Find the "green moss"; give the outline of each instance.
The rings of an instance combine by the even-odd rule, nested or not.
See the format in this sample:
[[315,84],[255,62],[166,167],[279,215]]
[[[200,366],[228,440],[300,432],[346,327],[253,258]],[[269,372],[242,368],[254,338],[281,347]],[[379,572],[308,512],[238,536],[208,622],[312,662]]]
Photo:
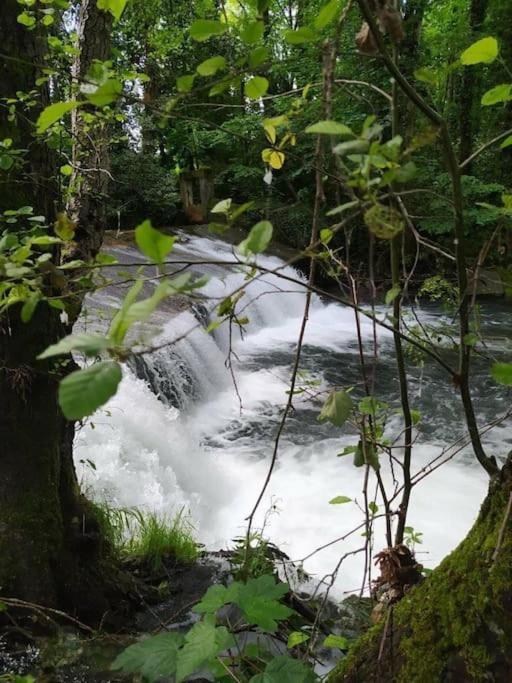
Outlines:
[[[393,610],[392,624],[387,634],[379,674],[382,681],[410,682],[463,681],[483,681],[494,675],[491,680],[510,680],[502,677],[504,670],[508,675],[512,670],[512,622],[509,609],[512,603],[512,535],[509,528],[505,534],[498,556],[493,558],[511,486],[495,485],[483,504],[478,520],[464,541],[452,552],[423,584],[412,590]],[[330,683],[376,680],[378,655],[384,626],[380,624],[368,631],[330,677]]]

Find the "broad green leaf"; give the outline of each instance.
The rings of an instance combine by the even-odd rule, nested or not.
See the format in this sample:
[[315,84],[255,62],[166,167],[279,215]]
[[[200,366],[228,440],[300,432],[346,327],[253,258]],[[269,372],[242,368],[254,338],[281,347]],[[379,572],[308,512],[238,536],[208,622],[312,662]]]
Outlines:
[[286,42],[292,45],[301,45],[305,43],[313,42],[317,40],[319,36],[311,28],[307,27],[302,27],[295,30],[289,29],[285,31],[284,35]]
[[268,221],[264,220],[259,222],[251,228],[249,235],[238,246],[239,251],[243,256],[247,256],[250,254],[257,254],[263,252],[268,246],[272,238],[273,230],[273,225]]
[[282,151],[271,148],[267,148],[261,151],[262,160],[274,169],[278,170],[282,168],[285,160],[285,155]]
[[128,647],[117,657],[111,667],[115,670],[121,670],[128,673],[140,673],[148,683],[155,683],[163,678],[167,678],[173,675],[176,670],[178,650],[184,641],[183,635],[174,632],[160,634],[143,640]]
[[217,656],[219,653],[235,644],[233,637],[225,627],[216,627],[211,621],[200,621],[189,630],[185,636],[185,643],[182,649],[178,650],[176,670],[176,682],[180,683],[203,666],[210,660]]
[[339,0],[331,0],[327,4],[323,6],[314,21],[314,25],[316,29],[320,30],[327,26],[336,16],[340,8],[340,4]]
[[331,241],[334,236],[334,234],[332,230],[328,228],[325,228],[320,230],[320,239],[323,244],[327,245]]
[[74,372],[66,376],[61,382],[59,388],[59,403],[66,418],[70,420],[79,420],[94,413],[100,407],[106,403],[116,392],[122,377],[121,367],[117,362],[109,361],[104,361]]
[[392,239],[403,231],[405,224],[403,217],[397,210],[392,207],[385,206],[380,204],[376,204],[364,213],[364,220],[370,231],[380,239],[388,240]]
[[336,426],[341,427],[347,420],[353,408],[353,403],[352,399],[348,393],[344,391],[333,391],[328,397],[318,417],[318,422],[324,422],[328,421]]
[[116,79],[110,79],[101,85],[93,92],[86,92],[85,95],[88,101],[95,105],[95,106],[102,107],[110,104],[118,99],[122,93],[123,87],[121,82]]
[[481,63],[490,64],[497,58],[499,51],[497,40],[493,37],[487,37],[477,41],[464,51],[461,56],[461,62],[465,65],[473,65]]
[[314,683],[316,679],[313,669],[308,666],[301,661],[284,655],[280,655],[272,659],[266,666],[264,672],[256,675],[250,679],[250,683]]
[[262,46],[256,48],[249,53],[249,66],[252,68],[259,66],[267,60],[269,56],[269,48]]
[[211,210],[211,213],[228,215],[232,204],[232,198],[228,198],[219,201]]
[[177,237],[166,235],[152,227],[150,220],[146,220],[135,229],[135,241],[140,250],[148,257],[157,264],[161,264],[172,249]]
[[512,385],[512,363],[504,363],[500,362],[494,364],[491,369],[491,375],[498,383],[506,385]]
[[127,3],[127,0],[97,0],[97,4],[98,8],[111,13],[117,21],[119,21]]
[[81,105],[77,100],[71,100],[66,102],[60,102],[50,105],[43,110],[39,116],[37,122],[37,132],[40,134],[46,131],[51,126],[62,118],[67,113],[75,109]]
[[287,647],[290,649],[309,640],[310,636],[307,634],[299,631],[295,631],[289,634],[287,643]]
[[240,35],[243,42],[248,45],[253,45],[257,43],[262,37],[264,33],[264,25],[262,21],[257,21],[249,24],[242,30]]
[[192,39],[198,42],[203,42],[214,36],[223,34],[227,29],[227,25],[219,21],[203,19],[198,19],[190,26],[190,35]]
[[17,16],[17,22],[22,25],[26,26],[28,29],[33,28],[36,24],[36,19],[33,13],[23,12]]
[[182,75],[176,79],[177,90],[182,93],[186,93],[191,91],[194,83],[195,78],[195,74],[188,75]]
[[481,104],[485,106],[490,106],[499,103],[507,102],[512,100],[512,84],[502,84],[496,86],[489,90],[483,95],[481,100]]
[[344,650],[348,649],[348,642],[347,638],[337,635],[331,634],[326,637],[323,643],[323,647],[330,648],[336,648]]
[[247,81],[244,86],[244,90],[245,94],[249,99],[256,100],[265,95],[267,91],[269,86],[269,82],[266,78],[259,76],[254,76]]
[[14,160],[11,156],[7,155],[0,155],[0,169],[4,171],[8,171],[13,165],[14,164]]
[[26,323],[30,321],[41,299],[41,294],[38,292],[33,292],[30,297],[26,299],[21,309],[20,315],[22,322]]
[[62,211],[57,214],[57,219],[54,224],[54,230],[57,236],[63,241],[67,242],[73,239],[76,228],[76,222],[70,220],[70,219],[65,211]]
[[503,149],[508,147],[512,145],[512,135],[510,135],[501,143],[500,147]]
[[112,342],[108,338],[89,334],[78,334],[67,336],[55,344],[50,346],[37,357],[41,359],[67,354],[73,351],[80,351],[89,356],[95,356],[101,351],[112,347]]
[[352,502],[352,498],[345,496],[337,496],[329,501],[329,504],[335,505],[344,504],[351,502]]
[[194,606],[193,611],[200,614],[212,614],[214,613],[223,606],[231,602],[235,602],[238,595],[238,588],[240,584],[235,582],[227,588],[223,585],[214,585],[209,587],[207,591],[198,604]]
[[397,285],[388,290],[388,291],[385,296],[385,302],[388,306],[389,305],[394,302],[395,299],[400,295],[401,291],[401,286]]
[[305,132],[311,134],[339,135],[348,136],[354,136],[353,132],[347,125],[330,120],[323,120],[311,125],[306,128]]
[[215,56],[205,60],[200,64],[199,64],[196,70],[199,75],[204,76],[210,76],[215,74],[226,67],[226,59],[222,56]]
[[[123,305],[120,311],[117,313],[112,322],[109,335],[116,343],[122,342],[132,325],[138,322],[143,322],[149,318],[162,300],[169,296],[171,292],[179,290],[170,282],[165,281],[160,283],[151,296],[145,299],[131,303],[127,306]],[[190,274],[187,273],[185,278],[190,279]]]
[[71,176],[73,172],[73,168],[69,164],[65,164],[60,167],[60,173],[64,176]]

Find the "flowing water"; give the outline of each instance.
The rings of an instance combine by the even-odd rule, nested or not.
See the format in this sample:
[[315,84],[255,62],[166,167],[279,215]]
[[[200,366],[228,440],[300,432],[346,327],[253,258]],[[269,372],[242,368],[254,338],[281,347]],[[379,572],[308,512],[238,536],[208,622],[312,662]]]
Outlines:
[[[305,292],[301,286],[269,274],[248,285],[239,305],[250,320],[242,339],[238,330],[221,327],[208,334],[204,328],[213,306],[244,283],[244,274],[205,261],[232,259],[231,246],[206,237],[194,237],[174,248],[173,257],[203,262],[192,269],[211,278],[201,292],[209,299],[176,313],[164,308],[156,314],[153,342],[169,344],[127,366],[118,394],[79,431],[76,440],[76,462],[83,485],[95,497],[119,506],[136,506],[170,516],[183,508],[190,511],[200,540],[211,549],[228,546],[232,539],[245,533],[245,519],[254,504],[266,476],[279,419],[286,400],[291,367],[303,311]],[[256,527],[266,523],[265,534],[296,561],[361,524],[363,516],[356,503],[329,505],[329,499],[344,494],[362,503],[364,468],[355,468],[351,456],[336,457],[344,447],[358,441],[348,428],[341,431],[316,420],[321,402],[315,395],[331,386],[354,386],[354,396],[361,394],[354,316],[349,308],[314,298],[304,344],[299,385],[308,390],[298,395],[283,434],[277,466],[258,513]],[[464,537],[475,517],[487,488],[487,475],[474,461],[468,448],[462,450],[414,489],[409,524],[423,534],[423,544],[417,547],[419,561],[431,569]],[[414,473],[466,433],[457,393],[444,372],[429,361],[423,368],[411,366],[412,405],[422,413],[413,456]],[[474,373],[475,401],[481,425],[494,419],[510,407],[510,394],[498,388],[488,375],[489,360],[477,361]],[[397,405],[399,391],[390,333],[380,329],[375,393],[382,400]],[[487,356],[502,355],[512,334],[506,306],[494,303],[482,306],[482,326],[488,335]],[[331,545],[306,560],[305,568],[319,579],[332,570],[341,555],[362,545],[361,529],[343,541]],[[97,292],[88,302],[84,325],[97,326],[117,308],[124,288],[111,286]],[[339,593],[357,590],[361,583],[362,555],[355,555],[343,563],[335,587]],[[486,434],[485,443],[493,454],[504,455],[512,446],[511,424],[506,422]],[[126,270],[142,259],[134,249],[120,246],[111,250]],[[303,277],[276,257],[260,257],[260,263],[301,281]],[[420,310],[421,321],[436,325],[443,319],[438,310]],[[372,325],[363,320],[363,333],[367,350],[371,349]],[[395,413],[388,427],[389,434],[400,432],[400,418]],[[385,545],[381,527],[377,522],[375,545],[377,550]],[[383,462],[383,477],[392,489],[392,473]]]

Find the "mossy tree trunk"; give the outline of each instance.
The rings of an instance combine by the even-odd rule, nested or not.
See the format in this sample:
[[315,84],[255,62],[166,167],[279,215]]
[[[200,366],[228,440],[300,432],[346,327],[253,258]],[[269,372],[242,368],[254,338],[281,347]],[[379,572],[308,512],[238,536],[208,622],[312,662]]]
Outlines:
[[[66,421],[58,405],[58,380],[73,366],[70,358],[59,364],[36,360],[37,355],[68,332],[60,317],[60,311],[40,302],[30,322],[21,322],[19,306],[13,306],[0,316],[0,594],[80,612],[90,617],[99,616],[109,607],[104,572],[107,554],[92,509],[80,494],[72,458],[74,425]],[[0,108],[0,134],[13,139],[13,147],[28,150],[23,158],[23,166],[3,175],[0,187],[0,210],[17,209],[25,205],[33,206],[35,214],[45,215],[48,225],[54,221],[58,198],[55,191],[55,168],[48,148],[34,137],[34,121],[49,101],[47,85],[35,86],[47,49],[46,37],[39,24],[32,32],[17,22],[21,10],[17,0],[3,0],[0,24],[0,42],[3,54],[0,58],[0,99],[16,97],[16,92],[38,91],[33,97],[37,104],[28,110],[19,105],[15,120],[10,120],[4,107]],[[44,284],[47,294],[54,293],[50,282]]]
[[413,682],[422,683],[482,681],[508,682],[512,680],[512,526],[510,510],[512,499],[512,456],[493,480],[476,522],[465,539],[422,584],[414,588],[393,608],[391,613],[362,637],[329,678],[329,683]]

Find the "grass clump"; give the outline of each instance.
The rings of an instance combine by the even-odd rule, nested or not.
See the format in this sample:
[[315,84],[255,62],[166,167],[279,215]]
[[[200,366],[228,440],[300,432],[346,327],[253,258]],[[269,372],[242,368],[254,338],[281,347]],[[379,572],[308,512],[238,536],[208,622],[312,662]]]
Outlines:
[[162,567],[165,559],[172,559],[185,564],[193,564],[199,557],[199,546],[194,535],[194,527],[182,508],[173,518],[161,516],[154,512],[147,512],[137,509],[114,508],[105,503],[95,507],[102,534],[105,539],[123,559],[133,559],[148,566],[151,570],[156,571]]

